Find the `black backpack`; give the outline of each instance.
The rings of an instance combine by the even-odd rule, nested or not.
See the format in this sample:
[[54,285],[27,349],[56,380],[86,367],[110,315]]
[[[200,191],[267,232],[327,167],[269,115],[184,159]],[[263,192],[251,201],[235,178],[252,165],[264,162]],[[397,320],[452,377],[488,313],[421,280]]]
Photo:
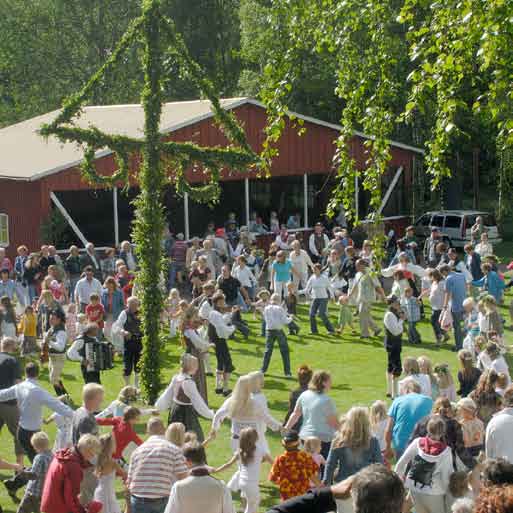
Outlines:
[[424,459],[419,455],[417,454],[410,463],[408,474],[408,476],[413,482],[415,486],[421,485],[421,488],[432,485],[433,477],[435,470],[436,462],[429,462]]

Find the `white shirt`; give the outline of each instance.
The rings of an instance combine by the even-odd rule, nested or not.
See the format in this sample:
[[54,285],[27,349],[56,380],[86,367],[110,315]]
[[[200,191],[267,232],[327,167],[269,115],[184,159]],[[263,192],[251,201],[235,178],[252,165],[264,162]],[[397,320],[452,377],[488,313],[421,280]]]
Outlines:
[[327,299],[330,297],[328,293],[330,293],[333,298],[335,295],[333,288],[330,281],[326,276],[322,275],[317,276],[313,274],[308,281],[304,292],[308,295],[313,299]]
[[492,244],[488,243],[484,243],[480,242],[475,247],[475,252],[479,254],[482,258],[484,257],[493,255],[493,249]]
[[445,289],[445,280],[442,280],[438,282],[433,281],[431,284],[429,298],[431,306],[433,310],[443,310],[444,303]]
[[405,392],[404,388],[407,382],[414,380],[420,386],[421,390],[421,394],[431,398],[432,392],[431,381],[428,375],[422,374],[415,374],[413,375],[409,375],[400,381],[399,382],[399,391],[400,395],[405,395],[406,391]]
[[508,380],[508,387],[511,383],[511,378],[509,372],[509,368],[503,356],[499,356],[499,357],[492,361],[490,367],[498,374],[503,373],[507,376]]
[[275,242],[280,250],[284,250],[286,251],[290,249],[289,240],[290,242],[291,238],[289,235],[285,241],[283,240],[282,239],[281,235],[278,235],[275,240]]
[[[315,245],[315,234],[311,234],[309,238],[309,247],[310,253],[316,256],[321,256],[317,250],[316,246]],[[325,234],[323,234],[324,245],[324,249],[325,251],[328,247],[330,243],[328,236]]]
[[76,285],[75,290],[75,297],[79,303],[89,304],[91,294],[96,293],[101,297],[102,287],[100,281],[93,277],[89,282],[86,277],[79,279]]
[[232,335],[235,330],[235,325],[228,325],[224,317],[221,313],[214,309],[212,309],[208,316],[208,320],[214,327],[218,336],[222,339],[227,339]]
[[210,476],[190,476],[173,484],[167,505],[164,513],[235,513],[230,490],[225,486],[223,482]]
[[289,255],[289,259],[291,262],[293,267],[298,273],[303,274],[307,274],[309,267],[312,268],[313,264],[309,255],[305,250],[300,249],[299,255],[293,250]]
[[205,320],[208,320],[210,313],[213,309],[213,308],[210,303],[206,298],[201,304],[201,305],[198,312],[199,317]]
[[209,341],[200,336],[197,330],[191,328],[184,330],[184,336],[189,339],[196,349],[202,352],[207,352],[210,346]]
[[513,463],[513,408],[507,407],[493,416],[488,425],[486,431],[485,441],[486,458],[496,458],[501,457],[506,459],[509,463]]
[[[51,339],[48,342],[48,346],[49,348],[61,353],[63,352],[66,346],[67,340],[67,334],[65,330],[59,330],[55,335],[55,340]],[[46,334],[45,337],[46,340]]]
[[130,251],[125,254],[127,268],[131,271],[135,270],[137,266],[136,265],[135,259],[133,253]]
[[257,282],[255,278],[251,269],[246,266],[243,268],[239,266],[235,266],[232,270],[232,277],[238,279],[242,287],[251,288],[257,285]]
[[73,410],[60,401],[38,385],[37,380],[33,379],[27,379],[7,389],[0,390],[0,402],[17,399],[20,414],[19,425],[24,429],[30,431],[39,431],[42,424],[42,407],[44,406],[65,417],[69,418],[73,418]]
[[208,407],[198,391],[195,383],[193,379],[188,379],[190,376],[181,373],[174,376],[168,386],[155,403],[155,408],[161,411],[169,410],[173,403],[184,404],[177,400],[177,396],[180,386],[185,394],[191,401],[193,407],[198,414],[208,419],[212,419],[214,416],[214,412]]
[[424,277],[426,275],[426,271],[420,266],[413,264],[409,263],[405,266],[400,263],[381,270],[382,276],[387,277],[392,277],[395,272],[399,270],[404,271],[410,272],[420,278]]
[[398,319],[394,313],[390,311],[386,311],[384,318],[384,324],[386,328],[390,331],[392,335],[397,336],[403,333],[403,319]]
[[270,304],[264,308],[263,315],[266,325],[266,330],[281,330],[292,321],[292,317],[288,316],[284,308],[280,305]]

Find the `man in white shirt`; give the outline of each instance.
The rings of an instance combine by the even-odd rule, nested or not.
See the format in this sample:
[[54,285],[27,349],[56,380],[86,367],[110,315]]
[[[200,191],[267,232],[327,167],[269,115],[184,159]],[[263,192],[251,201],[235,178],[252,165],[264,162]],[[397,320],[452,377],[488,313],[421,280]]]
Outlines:
[[85,247],[86,251],[80,258],[80,264],[82,269],[85,269],[87,267],[92,267],[94,274],[96,278],[100,279],[102,278],[102,274],[100,265],[100,261],[96,253],[94,245],[95,244],[88,242]]
[[30,440],[33,434],[41,430],[42,422],[42,407],[45,406],[50,409],[63,416],[71,419],[73,416],[73,410],[51,395],[37,383],[37,379],[39,375],[39,368],[36,363],[30,362],[25,365],[26,380],[0,391],[0,402],[13,400],[17,400],[18,408],[20,413],[17,437],[20,444],[32,462],[36,454]]
[[286,335],[285,336],[284,327],[292,322],[292,317],[288,316],[285,310],[281,304],[281,299],[280,295],[275,293],[271,297],[269,305],[265,307],[263,314],[266,326],[266,348],[264,354],[261,372],[265,374],[269,366],[273,351],[275,342],[278,342],[282,359],[285,377],[291,377],[289,348]]
[[99,280],[94,277],[94,270],[92,266],[87,266],[84,270],[85,276],[78,281],[75,288],[75,303],[79,308],[81,313],[85,313],[85,310],[90,301],[90,297],[92,293],[98,294],[101,298],[102,290],[102,286]]
[[506,390],[503,399],[504,408],[492,417],[487,427],[485,441],[486,457],[492,459],[501,457],[513,464],[513,440],[512,436],[513,430],[513,386],[509,386]]
[[212,477],[206,464],[206,457],[204,448],[198,443],[186,445],[183,452],[187,465],[190,469],[190,476],[174,484],[164,513],[235,513],[230,491],[223,482]]
[[292,251],[289,255],[289,259],[292,265],[293,270],[295,270],[292,275],[292,281],[296,290],[298,290],[305,287],[308,280],[308,270],[311,269],[313,273],[313,263],[307,252],[301,248],[301,243],[297,240],[291,244]]
[[247,265],[247,259],[242,255],[237,258],[237,265],[234,266],[231,273],[233,277],[239,280],[241,286],[245,291],[250,300],[254,300],[255,289],[257,285],[257,281],[251,270]]

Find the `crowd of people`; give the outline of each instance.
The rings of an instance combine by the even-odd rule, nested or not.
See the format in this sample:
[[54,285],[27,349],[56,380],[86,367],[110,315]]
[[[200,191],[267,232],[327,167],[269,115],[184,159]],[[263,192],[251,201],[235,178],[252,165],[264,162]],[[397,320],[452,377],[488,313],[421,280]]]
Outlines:
[[[203,240],[184,241],[183,234],[164,233],[163,248],[168,263],[159,283],[168,296],[160,320],[170,339],[179,340],[183,348],[179,368],[154,405],[139,409],[139,365],[142,343],[136,252],[128,240],[100,255],[90,242],[82,253],[73,245],[65,258],[52,246],[43,246],[37,254],[20,245],[13,263],[0,249],[0,426],[6,425],[13,437],[16,463],[0,460],[0,468],[14,470],[14,476],[3,482],[19,513],[119,513],[124,509],[133,513],[233,513],[232,491],[241,493],[246,513],[260,512],[260,479],[262,463],[271,464],[268,480],[278,487],[282,502],[270,510],[274,513],[327,512],[505,513],[513,510],[513,390],[506,355],[505,321],[499,312],[508,283],[488,241],[486,228],[478,217],[463,256],[443,242],[442,234],[434,227],[422,248],[410,226],[401,237],[389,232],[386,248],[378,248],[361,234],[336,226],[330,233],[318,222],[307,239],[274,221],[275,239],[265,253],[257,246],[253,230],[238,225],[234,215],[221,227],[209,226]],[[307,308],[311,338],[319,334],[318,318],[329,337],[384,338],[384,350],[375,356],[384,361],[385,393],[368,407],[355,405],[340,417],[331,394],[332,374],[302,364],[297,371],[298,388],[290,392],[289,409],[282,422],[271,415],[263,388],[277,342],[286,379],[300,362],[291,362],[288,339],[301,333],[300,319]],[[452,331],[459,364],[456,381],[447,362],[434,365],[427,356],[402,358],[403,340],[411,346],[423,343],[417,325],[429,313],[435,346],[450,341]],[[265,350],[260,367],[232,382],[235,365],[230,350],[234,339],[250,337],[248,315],[260,320],[259,336],[265,338]],[[207,464],[207,447],[229,419],[231,459],[217,469]],[[110,371],[117,356],[123,359],[119,398],[103,409],[102,374]],[[79,362],[83,381],[82,405],[77,408],[67,390],[63,372],[68,360]],[[265,430],[281,432],[283,454],[271,456]],[[40,366],[47,366],[53,396],[39,382]],[[227,486],[213,476],[232,466],[237,467]],[[387,305],[382,324],[377,322],[371,312],[379,301]],[[147,415],[147,438],[138,436],[135,426]],[[123,483],[127,496],[122,505],[116,498],[116,482]],[[215,412],[208,402],[212,392],[225,401]],[[53,422],[58,430],[52,444],[43,425]],[[209,433],[204,432],[198,417],[212,421]],[[210,391],[206,376],[216,376]],[[43,406],[54,412],[44,419]],[[26,362],[22,381],[20,357]],[[112,428],[100,437],[100,426]]]

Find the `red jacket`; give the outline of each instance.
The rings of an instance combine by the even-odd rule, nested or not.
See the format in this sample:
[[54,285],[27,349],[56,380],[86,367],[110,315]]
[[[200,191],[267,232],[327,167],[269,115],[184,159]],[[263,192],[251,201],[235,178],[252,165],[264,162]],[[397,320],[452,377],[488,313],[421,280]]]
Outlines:
[[116,460],[121,458],[126,447],[132,442],[139,446],[144,442],[137,434],[130,423],[124,421],[122,417],[114,417],[112,418],[102,418],[96,419],[99,425],[108,426],[113,426],[112,432],[116,443],[116,447],[113,456]]
[[78,497],[83,476],[84,470],[90,466],[90,463],[86,461],[76,447],[59,451],[55,455],[49,467],[42,492],[41,509],[42,513],[86,513],[86,508],[80,504]]

